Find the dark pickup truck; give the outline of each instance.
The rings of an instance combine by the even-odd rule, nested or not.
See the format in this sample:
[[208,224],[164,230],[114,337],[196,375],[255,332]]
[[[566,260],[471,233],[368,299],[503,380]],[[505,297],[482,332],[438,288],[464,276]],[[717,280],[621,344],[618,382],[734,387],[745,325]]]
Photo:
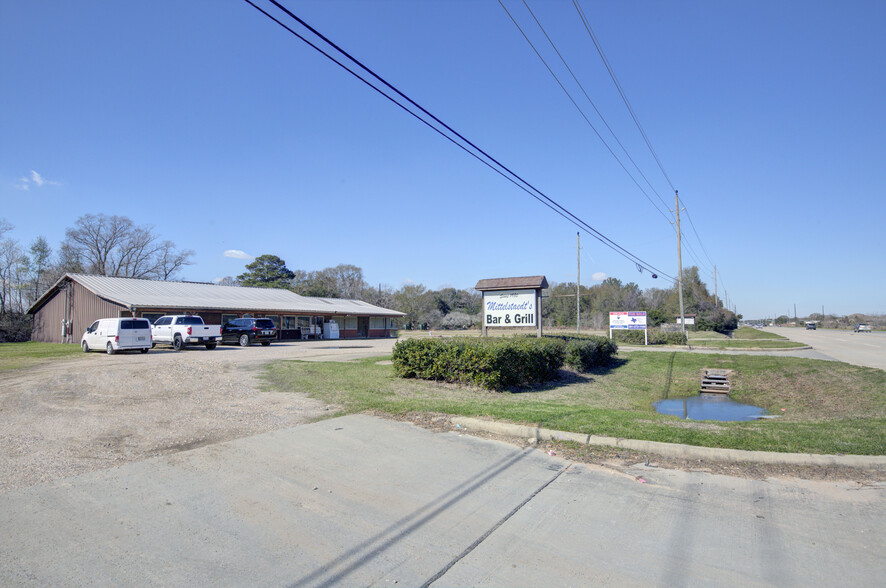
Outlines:
[[235,343],[245,347],[256,341],[260,342],[264,346],[270,345],[271,341],[276,339],[276,328],[272,320],[267,318],[235,318],[222,326],[222,343]]

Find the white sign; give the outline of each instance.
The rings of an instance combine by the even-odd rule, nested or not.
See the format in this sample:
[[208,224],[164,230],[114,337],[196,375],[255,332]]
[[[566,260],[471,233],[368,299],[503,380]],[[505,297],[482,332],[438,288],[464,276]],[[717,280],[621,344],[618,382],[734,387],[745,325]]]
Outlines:
[[644,330],[647,328],[646,315],[646,311],[638,311],[636,312],[610,312],[610,330],[615,329],[629,329]]
[[[688,325],[694,325],[695,323],[695,317],[685,317],[685,324]],[[675,323],[680,324],[681,323],[681,319],[677,318]]]
[[483,326],[509,327],[536,327],[536,301],[535,290],[504,290],[502,291],[488,291],[483,293]]

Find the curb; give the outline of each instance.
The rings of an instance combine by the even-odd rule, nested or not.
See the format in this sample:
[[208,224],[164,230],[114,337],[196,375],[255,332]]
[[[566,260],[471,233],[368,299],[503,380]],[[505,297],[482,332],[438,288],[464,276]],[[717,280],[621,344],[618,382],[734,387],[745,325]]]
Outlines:
[[507,436],[548,441],[571,441],[586,445],[596,445],[629,449],[636,451],[653,453],[671,458],[696,459],[724,462],[740,462],[805,466],[838,466],[865,469],[877,469],[886,468],[886,456],[828,455],[796,453],[784,453],[715,448],[591,435],[559,431],[536,427],[491,421],[468,417],[451,417],[451,422],[462,428]]

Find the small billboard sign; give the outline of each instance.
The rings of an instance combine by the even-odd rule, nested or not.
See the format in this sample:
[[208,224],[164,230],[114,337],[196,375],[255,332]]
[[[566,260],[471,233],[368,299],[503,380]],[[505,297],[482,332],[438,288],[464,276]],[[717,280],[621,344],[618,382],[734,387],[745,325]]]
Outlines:
[[635,312],[610,312],[610,329],[620,329],[643,330],[647,328],[646,311],[637,311]]

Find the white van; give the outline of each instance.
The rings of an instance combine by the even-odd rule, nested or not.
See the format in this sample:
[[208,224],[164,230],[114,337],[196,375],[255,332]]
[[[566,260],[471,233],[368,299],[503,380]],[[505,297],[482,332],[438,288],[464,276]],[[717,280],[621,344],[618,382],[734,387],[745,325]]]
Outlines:
[[146,354],[152,346],[151,324],[146,318],[110,318],[97,320],[85,332],[81,340],[81,347],[84,352],[88,352],[92,350],[103,350],[112,355],[117,351],[137,349]]

